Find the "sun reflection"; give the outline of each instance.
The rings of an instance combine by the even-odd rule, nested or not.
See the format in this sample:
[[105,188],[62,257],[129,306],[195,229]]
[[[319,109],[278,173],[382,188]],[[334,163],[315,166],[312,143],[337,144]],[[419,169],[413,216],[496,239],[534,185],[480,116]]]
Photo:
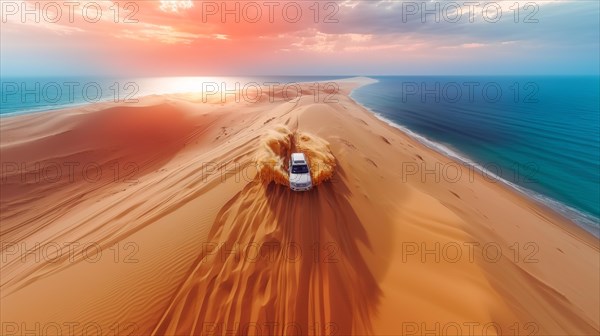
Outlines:
[[232,92],[241,90],[246,84],[255,81],[250,79],[241,77],[226,77],[191,76],[187,77],[161,77],[140,79],[140,87],[144,88],[142,93],[147,94],[209,94],[214,95],[219,94],[223,90]]

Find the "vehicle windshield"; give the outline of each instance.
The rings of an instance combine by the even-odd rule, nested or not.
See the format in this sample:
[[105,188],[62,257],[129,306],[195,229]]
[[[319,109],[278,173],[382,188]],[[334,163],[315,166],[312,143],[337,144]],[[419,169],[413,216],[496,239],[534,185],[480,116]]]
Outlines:
[[309,172],[308,167],[307,165],[296,165],[292,166],[292,173],[297,174],[304,174]]

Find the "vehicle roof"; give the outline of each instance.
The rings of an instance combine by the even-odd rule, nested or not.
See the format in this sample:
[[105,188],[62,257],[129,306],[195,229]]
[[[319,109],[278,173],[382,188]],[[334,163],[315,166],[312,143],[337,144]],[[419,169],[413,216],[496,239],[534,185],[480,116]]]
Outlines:
[[295,162],[302,161],[306,161],[305,155],[302,153],[292,153],[291,156],[292,161]]

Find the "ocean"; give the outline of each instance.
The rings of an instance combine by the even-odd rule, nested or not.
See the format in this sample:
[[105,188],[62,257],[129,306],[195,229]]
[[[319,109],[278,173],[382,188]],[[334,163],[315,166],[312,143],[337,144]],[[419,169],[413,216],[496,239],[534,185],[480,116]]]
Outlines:
[[[536,76],[370,76],[379,82],[356,89],[351,96],[382,119],[408,133],[431,148],[479,169],[561,213],[595,235],[600,237],[600,77]],[[201,82],[227,83],[274,82],[285,83],[319,81],[333,81],[349,76],[279,76],[275,77],[195,77],[143,78],[128,79],[112,78],[2,78],[0,88],[0,115],[4,117],[15,114],[44,111],[103,101],[129,102],[134,103],[138,97],[153,94],[198,91],[203,89]]]

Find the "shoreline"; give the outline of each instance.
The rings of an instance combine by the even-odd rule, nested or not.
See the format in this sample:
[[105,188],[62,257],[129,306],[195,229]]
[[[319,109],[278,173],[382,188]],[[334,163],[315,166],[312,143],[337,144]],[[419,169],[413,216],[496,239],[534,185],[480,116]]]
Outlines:
[[[507,188],[515,192],[533,202],[553,212],[567,220],[572,222],[572,224],[590,234],[596,238],[600,238],[600,226],[598,226],[598,219],[592,215],[575,208],[562,202],[509,181],[484,168],[473,160],[449,148],[411,130],[410,129],[384,117],[367,106],[361,103],[352,96],[353,92],[361,87],[357,87],[348,95],[352,100],[383,122],[405,134],[412,139],[431,150],[436,152],[464,166],[473,167],[479,173],[487,176],[502,184]],[[553,206],[557,206],[563,209],[557,209]]]
[[[596,229],[598,235],[592,232],[572,218],[568,216],[544,202],[534,197],[535,192],[508,181],[488,171],[481,167],[476,163],[469,160],[449,149],[446,151],[439,148],[445,147],[421,135],[378,114],[352,97],[352,92],[364,86],[364,84],[353,89],[348,96],[352,101],[368,113],[386,125],[398,131],[408,138],[430,151],[439,155],[448,160],[454,161],[462,166],[474,167],[477,174],[481,176],[486,175],[488,180],[491,175],[494,180],[493,185],[498,184],[501,188],[528,202],[549,212],[559,219],[566,229],[572,229],[574,233],[591,239],[591,246],[600,247],[600,241],[597,240],[600,236],[600,228]],[[578,210],[560,202],[540,194],[541,197],[545,197],[551,201],[578,212]],[[591,216],[581,212],[582,216]],[[431,147],[428,143],[432,143]]]
[[[490,175],[494,181],[492,184],[497,184],[502,188],[511,193],[551,213],[562,220],[559,222],[565,222],[565,228],[571,228],[576,234],[586,236],[587,234],[591,238],[592,246],[600,247],[598,239],[600,236],[600,228],[588,228],[584,225],[579,223],[574,219],[534,196],[544,197],[550,202],[557,203],[580,216],[592,222],[597,219],[592,216],[570,206],[546,196],[535,192],[511,182],[486,170],[478,164],[446,147],[417,133],[382,116],[358,101],[352,96],[352,92],[364,86],[364,84],[353,89],[348,96],[352,101],[374,117],[386,125],[398,131],[411,140],[429,150],[447,159],[455,162],[463,166],[474,167],[478,175],[482,176],[486,175],[489,182]],[[596,233],[590,230],[595,229]]]

